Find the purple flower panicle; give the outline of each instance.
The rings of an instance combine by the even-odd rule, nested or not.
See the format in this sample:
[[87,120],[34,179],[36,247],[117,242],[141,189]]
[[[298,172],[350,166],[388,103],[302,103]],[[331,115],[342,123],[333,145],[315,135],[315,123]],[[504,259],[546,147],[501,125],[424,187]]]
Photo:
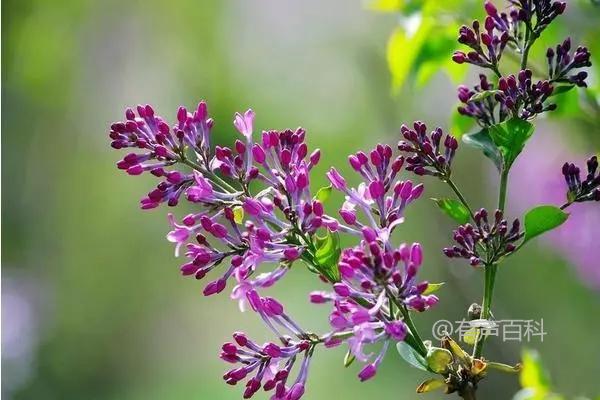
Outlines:
[[[393,230],[403,221],[405,207],[423,194],[423,185],[398,178],[406,159],[394,153],[390,146],[378,145],[368,153],[360,151],[349,156],[349,165],[363,180],[357,187],[351,187],[334,167],[326,174],[333,188],[345,194],[346,199],[340,211],[341,221],[326,214],[322,203],[310,193],[310,173],[320,160],[320,150],[309,153],[303,129],[264,131],[256,142],[253,110],[235,114],[233,124],[241,136],[232,147],[211,146],[210,131],[215,122],[208,116],[206,104],[202,101],[192,114],[180,106],[176,116],[177,122],[171,126],[148,105],[126,110],[126,121],[112,124],[109,135],[114,149],[133,148],[116,166],[132,176],[149,172],[162,181],[141,201],[142,209],[152,209],[164,203],[175,207],[182,198],[197,209],[181,218],[167,214],[171,229],[165,238],[175,246],[175,256],[183,255],[185,261],[180,268],[182,275],[202,279],[211,276],[203,291],[205,297],[223,292],[232,278],[235,282],[231,295],[243,311],[250,306],[278,339],[261,345],[240,333],[234,334],[234,341],[223,345],[220,356],[224,361],[237,365],[222,377],[230,385],[245,381],[244,398],[250,398],[261,389],[272,392],[273,400],[298,400],[304,395],[310,361],[317,346],[333,347],[345,342],[353,355],[364,364],[358,375],[361,382],[374,377],[391,343],[401,341],[412,334],[396,309],[423,311],[437,303],[437,297],[426,293],[428,282],[416,280],[423,258],[420,245],[394,247],[390,241]],[[332,291],[311,293],[312,303],[334,303],[330,318],[332,330],[320,336],[306,331],[287,314],[282,304],[274,298],[261,296],[259,292],[277,283],[286,275],[296,260],[303,259],[319,271],[315,236],[319,230],[342,231],[360,237],[360,246],[343,250],[334,248],[331,255],[342,254],[341,259],[333,261],[339,270],[341,279],[332,283]],[[413,157],[407,158],[408,170],[447,175],[458,143],[452,136],[444,136],[439,129],[426,137],[424,124],[414,124],[417,131],[406,134]],[[375,343],[382,345],[376,356],[366,348]],[[276,264],[275,268],[263,270],[265,264]]]
[[571,45],[571,41],[568,37],[563,43],[557,45],[556,50],[549,48],[546,54],[548,62],[548,68],[549,76],[552,81],[556,82],[572,84],[581,87],[587,87],[585,80],[589,74],[585,71],[582,71],[569,75],[574,69],[578,69],[592,66],[590,59],[591,55],[587,48],[582,46],[577,47],[574,52],[570,55]]
[[600,201],[600,174],[598,174],[598,160],[597,156],[592,156],[587,161],[587,174],[583,182],[581,179],[581,171],[574,163],[565,163],[561,169],[568,187],[567,198],[569,203],[575,202],[596,201]]
[[[507,221],[500,210],[496,210],[490,223],[487,210],[481,208],[475,215],[475,226],[468,224],[460,226],[454,231],[453,238],[457,244],[451,247],[443,249],[444,254],[450,258],[464,258],[469,260],[472,266],[478,266],[483,262],[486,266],[497,262],[500,258],[510,254],[516,249],[516,242],[522,238],[523,234],[520,230],[520,223],[518,219],[514,220],[509,231]],[[487,255],[487,258],[482,260],[482,254]]]
[[411,171],[418,175],[431,175],[446,179],[450,177],[451,173],[451,164],[458,147],[458,141],[451,135],[446,135],[445,138],[441,128],[437,128],[428,135],[426,125],[418,120],[413,125],[413,129],[408,128],[405,124],[401,128],[401,133],[406,140],[399,142],[398,147],[400,151],[412,154],[411,156],[406,158],[407,165],[406,170]]

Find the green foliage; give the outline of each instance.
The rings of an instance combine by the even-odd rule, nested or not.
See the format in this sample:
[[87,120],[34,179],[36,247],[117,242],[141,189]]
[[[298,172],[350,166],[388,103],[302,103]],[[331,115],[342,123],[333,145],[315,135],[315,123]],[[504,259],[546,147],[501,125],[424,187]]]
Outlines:
[[446,388],[447,386],[443,379],[435,379],[431,378],[423,382],[417,387],[416,392],[420,394],[421,393],[425,393],[433,391],[439,389]]
[[388,65],[392,78],[392,90],[395,94],[401,89],[414,66],[413,65],[419,54],[423,45],[435,26],[430,18],[420,22],[419,26],[414,34],[408,33],[404,27],[398,26],[388,40],[387,51],[387,59]]
[[327,229],[325,236],[321,236],[315,235],[313,244],[315,248],[314,260],[317,266],[317,270],[331,282],[338,282],[340,278],[339,270],[337,265],[341,252],[339,234],[336,232],[331,232]]
[[430,370],[436,373],[443,374],[448,370],[449,366],[453,361],[453,356],[451,352],[443,348],[431,347],[428,351],[427,357],[426,358],[427,364]]
[[432,199],[443,212],[450,217],[460,224],[465,224],[469,221],[470,215],[468,210],[460,201],[453,199],[448,198],[436,199]]
[[500,172],[502,165],[502,157],[499,150],[492,140],[490,136],[487,128],[475,133],[462,136],[463,142],[469,146],[476,148],[482,151],[486,157],[490,159],[494,164]]
[[539,354],[536,351],[525,349],[522,355],[523,366],[520,376],[520,382],[523,389],[516,394],[513,400],[561,400],[565,398],[551,392],[551,384],[549,375],[542,364]]
[[314,198],[322,203],[325,203],[329,198],[332,192],[332,186],[330,185],[326,186],[319,189],[314,197]]
[[432,294],[438,291],[441,287],[445,285],[444,281],[439,283],[429,283],[427,288],[423,293],[423,295],[427,295]]
[[563,211],[559,208],[551,205],[541,205],[529,210],[525,215],[524,220],[525,232],[524,243],[534,238],[563,224],[568,219],[569,214]]
[[428,371],[428,364],[425,358],[422,356],[408,344],[402,341],[397,343],[397,349],[400,355],[407,363],[416,368],[424,371]]
[[534,126],[527,121],[517,118],[513,118],[498,124],[485,128],[478,132],[473,134],[464,135],[463,140],[466,144],[482,150],[485,156],[493,161],[499,171],[503,169],[509,170],[516,159],[523,149],[527,141],[534,132]]
[[523,149],[527,141],[534,132],[534,126],[527,121],[517,118],[513,118],[499,124],[489,127],[488,130],[490,137],[499,150],[502,156],[504,169],[509,170],[511,166]]

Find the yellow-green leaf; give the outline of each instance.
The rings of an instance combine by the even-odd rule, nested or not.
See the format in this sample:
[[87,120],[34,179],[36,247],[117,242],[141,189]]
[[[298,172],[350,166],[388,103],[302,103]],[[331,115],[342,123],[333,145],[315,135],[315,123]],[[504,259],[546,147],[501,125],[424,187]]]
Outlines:
[[431,347],[428,351],[427,357],[426,358],[427,364],[430,370],[436,373],[442,374],[446,372],[453,360],[453,356],[451,352],[443,348]]
[[496,362],[488,362],[488,368],[494,369],[502,372],[509,373],[516,373],[521,371],[522,370],[522,366],[521,364],[517,364],[514,366]]
[[332,190],[332,186],[331,185],[320,188],[315,195],[315,199],[321,202],[321,203],[325,203],[329,198],[331,194]]
[[439,283],[428,283],[427,289],[422,293],[424,295],[428,295],[437,292],[445,283],[446,282],[441,282]]
[[430,34],[434,24],[430,18],[425,18],[421,20],[418,28],[413,35],[409,35],[404,28],[400,26],[395,29],[388,41],[387,50],[387,58],[388,66],[392,76],[392,92],[397,93],[401,89],[410,73],[423,45]]
[[444,388],[447,386],[445,382],[443,380],[439,379],[433,379],[433,378],[427,380],[423,382],[417,387],[416,392],[420,394],[430,392],[439,389]]
[[242,207],[238,206],[233,208],[233,212],[234,220],[236,224],[240,224],[243,222],[244,216],[244,211]]
[[537,394],[544,394],[550,391],[550,380],[548,375],[541,363],[540,355],[535,350],[524,349],[522,356],[522,363],[523,367],[521,372],[520,379],[521,385],[525,388],[533,389]]

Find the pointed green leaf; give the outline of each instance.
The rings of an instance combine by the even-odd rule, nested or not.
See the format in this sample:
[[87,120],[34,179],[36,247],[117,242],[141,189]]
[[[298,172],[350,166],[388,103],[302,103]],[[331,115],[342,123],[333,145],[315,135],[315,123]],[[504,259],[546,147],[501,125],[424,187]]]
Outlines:
[[314,239],[315,253],[314,258],[318,271],[331,282],[338,282],[340,278],[339,272],[337,264],[341,253],[339,234],[336,232],[327,231],[326,235],[322,237],[315,235]]
[[416,392],[420,394],[430,392],[437,389],[444,388],[447,386],[444,380],[438,379],[433,379],[433,378],[427,380],[423,382],[417,387]]
[[565,85],[561,86],[555,87],[551,95],[549,96],[555,96],[568,92],[576,87],[574,86],[576,85]]
[[524,243],[535,237],[540,235],[557,227],[564,223],[570,215],[559,208],[551,205],[541,205],[543,206],[538,206],[528,211],[525,215],[524,220],[525,232]]
[[423,356],[422,356],[415,350],[409,345],[405,342],[402,341],[397,343],[397,349],[401,357],[412,366],[416,368],[421,370],[428,371],[427,362]]
[[353,353],[349,350],[348,350],[345,355],[344,360],[344,367],[348,367],[354,362],[356,358]]
[[534,132],[534,126],[527,121],[517,118],[513,118],[499,124],[488,127],[489,136],[500,152],[502,156],[504,169],[508,170],[516,159],[523,149],[527,141]]
[[484,155],[488,158],[493,161],[498,170],[500,171],[502,167],[502,156],[499,149],[494,143],[491,138],[488,132],[487,128],[476,133],[464,135],[462,136],[463,142],[469,146],[477,148],[483,151]]
[[325,203],[329,198],[331,194],[332,190],[332,186],[331,185],[320,188],[315,195],[315,199],[322,203]]
[[509,373],[516,373],[522,370],[522,364],[517,364],[514,366],[496,362],[488,362],[488,368],[494,369],[502,372]]
[[433,201],[435,201],[439,208],[446,214],[460,224],[465,224],[469,221],[470,215],[468,210],[462,203],[457,200],[448,198],[436,199],[434,197]]
[[468,102],[476,102],[481,101],[485,99],[498,93],[502,92],[498,90],[488,90],[486,91],[478,92],[469,98]]
[[426,290],[422,293],[424,295],[428,295],[437,292],[445,283],[446,282],[442,282],[440,283],[429,283]]
[[234,222],[237,224],[242,224],[244,217],[244,211],[242,207],[241,207],[238,206],[233,208]]

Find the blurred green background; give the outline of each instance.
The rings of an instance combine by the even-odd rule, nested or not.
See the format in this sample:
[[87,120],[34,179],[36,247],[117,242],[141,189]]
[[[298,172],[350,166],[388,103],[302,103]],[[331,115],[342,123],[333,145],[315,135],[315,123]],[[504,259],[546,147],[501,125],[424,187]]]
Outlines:
[[[168,229],[165,208],[142,213],[137,202],[154,184],[152,177],[131,178],[113,167],[120,155],[108,148],[107,126],[122,117],[125,106],[148,102],[172,122],[179,104],[192,107],[205,98],[216,121],[215,141],[229,144],[233,139],[232,114],[253,107],[259,129],[304,126],[310,144],[323,150],[322,162],[315,171],[314,187],[322,186],[326,169],[332,164],[347,172],[346,154],[374,145],[378,141],[397,142],[400,123],[419,119],[448,128],[455,102],[455,85],[442,73],[432,73],[428,83],[417,85],[410,79],[395,96],[390,95],[391,78],[386,61],[386,41],[399,22],[397,13],[373,13],[358,1],[230,0],[226,1],[8,0],[2,3],[2,326],[2,397],[8,399],[240,399],[242,389],[226,386],[220,378],[226,367],[217,357],[220,345],[241,328],[260,338],[269,335],[253,314],[241,314],[226,295],[203,298],[202,284],[180,277],[172,247],[163,239]],[[538,241],[505,264],[499,274],[494,312],[497,319],[543,319],[548,336],[527,345],[540,350],[558,390],[570,396],[599,394],[600,258],[597,247],[600,225],[588,224],[587,231],[578,229],[553,241]],[[417,316],[417,324],[429,338],[428,327],[438,319],[461,320],[469,304],[481,298],[482,274],[458,262],[448,262],[438,249],[450,243],[452,224],[425,199],[407,211],[407,222],[398,230],[398,241],[421,241],[427,253],[422,277],[434,282],[445,281],[440,304],[430,312]],[[417,399],[414,389],[426,376],[402,362],[394,351],[389,352],[377,378],[362,385],[355,376],[359,367],[342,368],[344,348],[318,352],[312,367],[306,399],[357,398]],[[578,161],[600,148],[598,114],[575,105],[562,118],[542,121],[536,135],[554,139],[539,144]],[[289,311],[307,328],[323,332],[327,327],[327,309],[308,305],[307,291],[322,287],[314,275],[298,267],[272,293],[284,295]],[[491,166],[474,151],[465,148],[456,160],[456,178],[473,203],[492,207],[495,197]],[[600,51],[599,11],[588,2],[574,3],[564,20],[562,30]],[[495,376],[482,386],[482,399],[508,399],[519,389],[515,377]],[[515,364],[521,351],[519,342],[489,344],[490,358]],[[538,171],[534,160],[522,163],[533,182],[560,174],[560,165]],[[560,249],[585,241],[591,260],[582,264]],[[448,194],[446,187],[427,180],[425,198]],[[513,190],[515,210],[521,205],[517,197],[535,197],[525,180],[523,188]],[[596,204],[580,209],[597,222],[600,215]],[[436,50],[445,57],[451,57],[452,45]],[[337,198],[327,206],[334,214]],[[443,398],[433,394],[422,398]]]

